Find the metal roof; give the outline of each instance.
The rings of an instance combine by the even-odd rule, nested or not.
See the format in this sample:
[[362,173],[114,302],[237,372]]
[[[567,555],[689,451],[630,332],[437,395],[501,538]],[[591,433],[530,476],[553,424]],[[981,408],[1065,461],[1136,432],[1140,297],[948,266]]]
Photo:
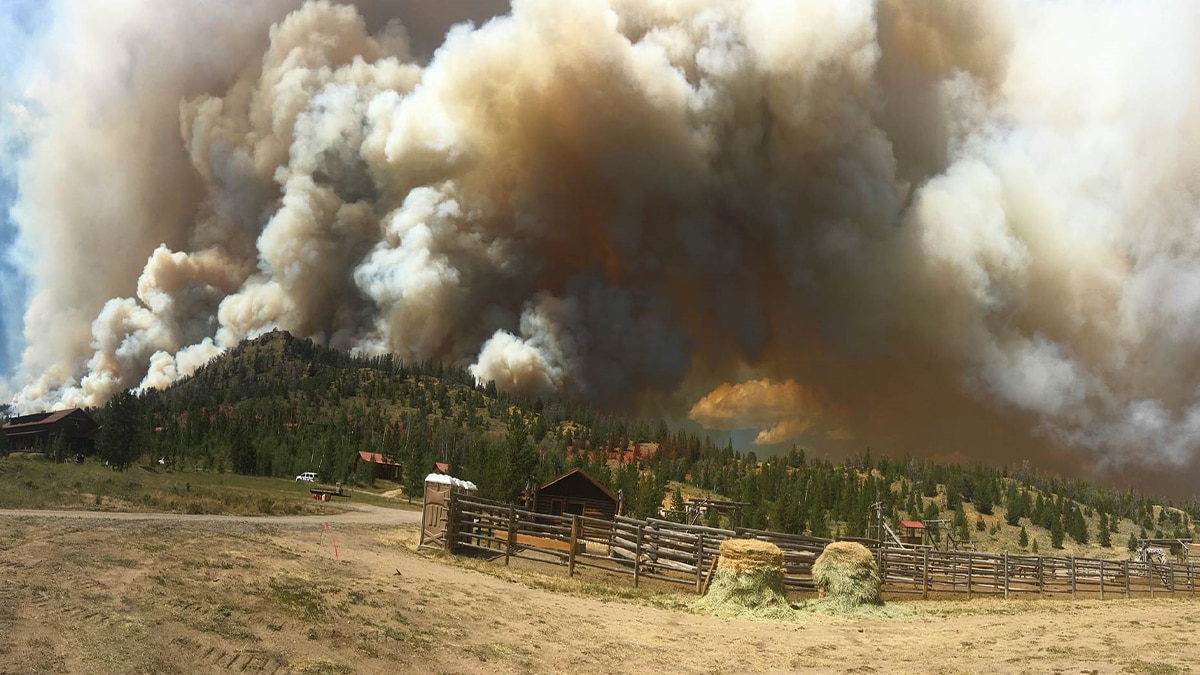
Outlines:
[[390,457],[377,453],[372,453],[365,451],[359,451],[358,454],[361,459],[365,461],[377,464],[398,466],[399,464]]
[[903,527],[907,528],[920,529],[924,529],[925,527],[923,523],[919,521],[901,521],[900,524]]

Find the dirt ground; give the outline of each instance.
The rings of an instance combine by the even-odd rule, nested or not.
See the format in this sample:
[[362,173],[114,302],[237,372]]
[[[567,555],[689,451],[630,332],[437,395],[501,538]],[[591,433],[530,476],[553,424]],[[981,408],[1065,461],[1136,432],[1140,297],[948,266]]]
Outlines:
[[[47,516],[0,510],[0,673],[249,673],[253,675],[422,672],[437,673],[615,673],[881,672],[886,673],[1184,673],[1200,662],[1199,600],[1018,601],[984,600],[911,603],[904,619],[845,619],[814,616],[796,624],[723,620],[687,612],[688,596],[656,594],[566,579],[563,568],[502,570],[497,563],[466,562],[415,550],[418,513],[361,511],[324,518],[148,517],[144,514]],[[336,562],[326,520],[339,550]]]

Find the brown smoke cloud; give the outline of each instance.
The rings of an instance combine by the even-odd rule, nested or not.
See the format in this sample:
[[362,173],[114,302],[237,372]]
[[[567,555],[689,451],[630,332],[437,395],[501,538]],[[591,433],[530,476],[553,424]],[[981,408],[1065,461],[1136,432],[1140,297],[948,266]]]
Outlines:
[[22,165],[21,224],[39,259],[18,405],[99,404],[123,387],[161,387],[237,341],[279,327],[338,347],[460,364],[510,390],[563,393],[616,407],[695,390],[693,417],[714,429],[757,428],[762,442],[864,442],[887,450],[1120,466],[1190,466],[1200,445],[1200,400],[1191,356],[1200,345],[1200,248],[1195,233],[1200,158],[1188,151],[1200,129],[1195,68],[1200,11],[1185,1],[1106,3],[829,1],[517,0],[506,15],[449,30],[422,10],[277,1],[253,5],[128,3],[103,13],[81,2],[64,15],[79,39],[50,53],[42,135]]

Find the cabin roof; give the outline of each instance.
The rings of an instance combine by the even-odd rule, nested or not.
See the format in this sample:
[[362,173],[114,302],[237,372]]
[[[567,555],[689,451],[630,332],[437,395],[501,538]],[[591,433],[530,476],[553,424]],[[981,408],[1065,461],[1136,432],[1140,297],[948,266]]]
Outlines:
[[12,418],[1,428],[8,434],[19,434],[38,431],[50,428],[64,422],[69,418],[74,418],[78,423],[82,423],[89,427],[89,432],[93,432],[100,427],[86,412],[78,408],[70,408],[61,410],[30,414]]
[[358,454],[359,458],[367,462],[384,465],[398,466],[399,464],[390,457],[379,453],[373,453],[366,451],[359,451]]
[[618,501],[616,496],[603,485],[579,468],[575,468],[545,483],[540,488],[541,492],[576,475],[590,483],[615,503]]
[[901,521],[900,524],[902,527],[916,529],[925,529],[924,523],[917,521]]

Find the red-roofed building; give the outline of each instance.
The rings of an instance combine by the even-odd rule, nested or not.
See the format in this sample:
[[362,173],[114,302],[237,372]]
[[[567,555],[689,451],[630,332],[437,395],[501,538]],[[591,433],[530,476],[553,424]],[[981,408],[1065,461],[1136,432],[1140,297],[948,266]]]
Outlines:
[[907,545],[914,545],[918,546],[924,544],[926,527],[921,521],[901,521],[900,525],[903,530],[900,538],[903,543]]
[[373,466],[373,476],[377,479],[397,481],[400,477],[401,465],[389,456],[365,451],[359,451],[355,461],[356,472],[364,462]]
[[61,438],[70,454],[89,454],[95,450],[95,439],[101,427],[83,410],[76,408],[39,413],[11,418],[2,428],[10,451],[19,452],[46,452],[56,440]]

